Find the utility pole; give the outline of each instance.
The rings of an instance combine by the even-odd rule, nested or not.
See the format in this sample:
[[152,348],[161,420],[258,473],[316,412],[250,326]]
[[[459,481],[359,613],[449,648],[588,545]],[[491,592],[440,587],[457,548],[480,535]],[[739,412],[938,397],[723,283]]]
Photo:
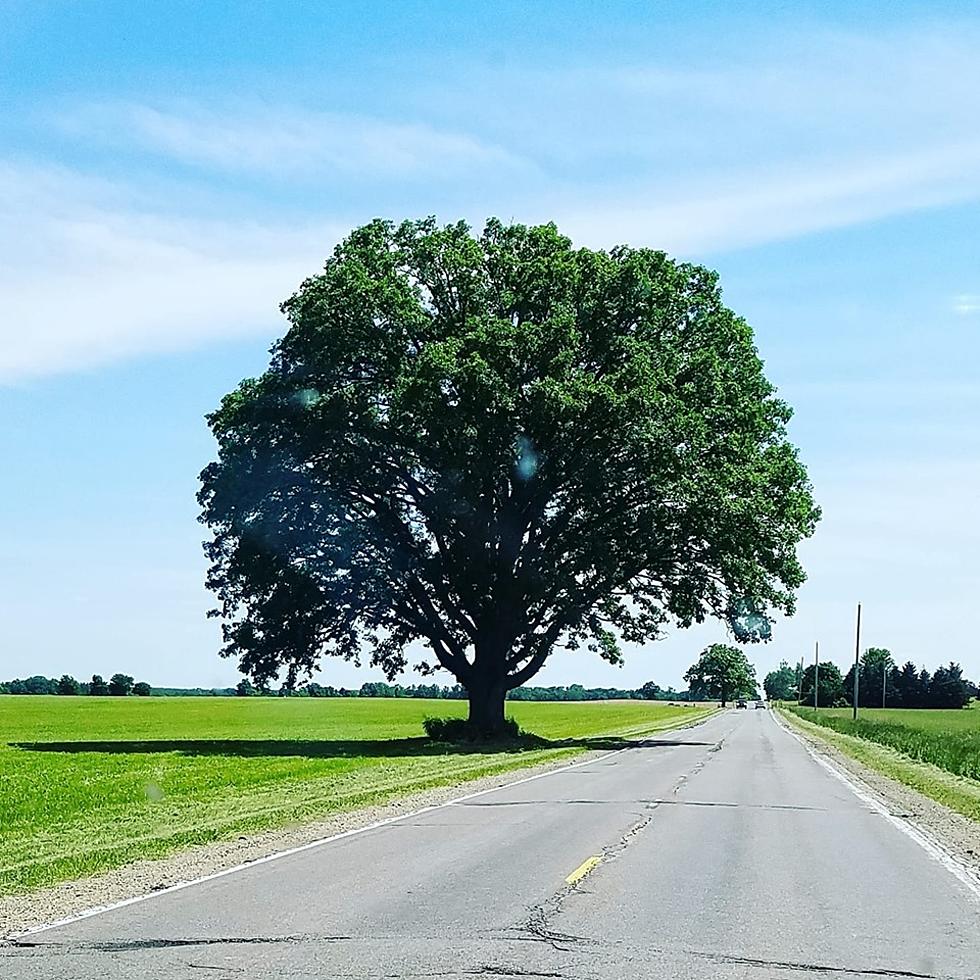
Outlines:
[[859,686],[859,658],[860,642],[861,620],[861,603],[857,604],[857,616],[854,669],[853,682],[853,719],[856,720],[858,716]]
[[887,657],[883,659],[882,675],[882,708],[886,708],[886,689],[887,679],[888,661]]
[[818,640],[815,644],[815,663],[814,686],[814,708],[818,709],[818,693],[819,671],[819,643]]

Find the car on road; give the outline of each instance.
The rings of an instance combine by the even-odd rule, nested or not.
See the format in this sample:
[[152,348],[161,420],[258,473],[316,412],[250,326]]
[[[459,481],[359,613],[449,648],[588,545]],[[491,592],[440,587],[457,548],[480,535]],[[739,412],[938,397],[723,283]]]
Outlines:
[[739,709],[744,709],[748,706],[744,699],[738,699],[735,706]]
[[755,701],[754,708],[757,709],[764,709],[766,706],[763,700],[760,699]]

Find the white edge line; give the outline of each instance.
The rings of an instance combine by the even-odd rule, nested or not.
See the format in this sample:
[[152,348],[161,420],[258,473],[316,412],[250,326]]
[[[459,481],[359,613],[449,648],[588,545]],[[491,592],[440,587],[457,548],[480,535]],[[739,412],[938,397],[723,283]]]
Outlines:
[[940,864],[970,890],[976,898],[980,900],[980,879],[974,871],[955,856],[933,835],[907,818],[893,814],[883,802],[858,785],[827,758],[821,757],[810,743],[774,712],[778,724],[802,745],[814,761],[845,785],[864,803],[921,847],[931,858]]
[[[607,759],[625,750],[624,746],[594,758],[571,763],[492,787],[381,820],[376,822],[279,851],[208,874],[110,904],[92,907],[79,913],[0,937],[0,943],[17,939],[67,925],[246,870],[250,868],[322,846],[395,823],[488,794]],[[717,713],[713,711],[707,717],[688,725],[654,731],[638,738],[658,735],[693,727],[706,722]]]

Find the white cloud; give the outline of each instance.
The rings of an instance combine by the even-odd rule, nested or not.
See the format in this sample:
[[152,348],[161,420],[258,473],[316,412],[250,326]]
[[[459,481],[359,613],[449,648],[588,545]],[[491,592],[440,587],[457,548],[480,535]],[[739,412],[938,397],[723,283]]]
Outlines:
[[239,172],[255,172],[275,176],[332,172],[351,177],[439,177],[489,168],[523,169],[527,166],[518,156],[498,146],[457,131],[439,129],[422,122],[397,122],[357,115],[309,111],[294,106],[173,104],[162,106],[128,102],[106,102],[77,106],[57,119],[62,129],[91,141],[129,149],[136,147],[159,153],[190,164]]
[[953,305],[953,311],[960,315],[968,315],[980,313],[980,294],[960,294],[955,299]]

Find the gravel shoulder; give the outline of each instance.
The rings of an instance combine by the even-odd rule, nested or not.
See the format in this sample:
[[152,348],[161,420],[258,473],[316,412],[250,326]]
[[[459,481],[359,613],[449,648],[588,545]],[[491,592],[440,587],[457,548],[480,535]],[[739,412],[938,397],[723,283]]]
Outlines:
[[[906,780],[925,789],[935,789],[947,797],[952,791],[969,796],[980,795],[980,787],[928,764],[916,762],[890,749],[810,723],[789,712],[779,711],[780,720],[809,744],[812,748],[861,784],[886,805],[891,813],[908,821],[939,844],[960,863],[980,878],[980,823],[906,784]],[[893,778],[881,769],[900,777]]]

